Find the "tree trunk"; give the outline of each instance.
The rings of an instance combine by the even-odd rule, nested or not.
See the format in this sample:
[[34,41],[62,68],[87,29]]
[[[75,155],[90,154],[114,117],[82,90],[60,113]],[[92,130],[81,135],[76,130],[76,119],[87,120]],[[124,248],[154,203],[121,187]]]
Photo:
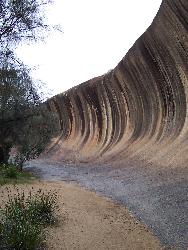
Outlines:
[[3,163],[4,163],[4,153],[2,147],[0,147],[0,164]]
[[7,164],[7,162],[8,164],[9,154],[11,147],[9,144],[2,144],[4,145],[0,146],[0,164],[4,164],[2,163]]

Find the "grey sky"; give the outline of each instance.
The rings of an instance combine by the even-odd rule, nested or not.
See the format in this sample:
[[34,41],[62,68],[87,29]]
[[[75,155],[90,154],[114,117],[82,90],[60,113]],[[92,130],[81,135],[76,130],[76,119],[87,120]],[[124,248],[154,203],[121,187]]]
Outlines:
[[115,67],[140,35],[144,32],[151,23],[157,12],[162,0],[97,0],[93,1],[89,0],[55,0],[55,4],[48,9],[47,14],[49,23],[56,24],[61,24],[64,33],[55,32],[48,37],[45,44],[41,43],[30,45],[24,45],[17,50],[20,58],[28,65],[32,67],[37,66],[37,69],[33,73],[33,77],[41,80],[46,83],[52,95],[62,92],[74,86],[91,78],[102,74]]

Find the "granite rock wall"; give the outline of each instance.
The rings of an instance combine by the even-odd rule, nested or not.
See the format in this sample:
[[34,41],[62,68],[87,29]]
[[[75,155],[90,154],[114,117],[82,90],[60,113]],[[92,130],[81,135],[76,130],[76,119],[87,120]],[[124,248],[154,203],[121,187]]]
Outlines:
[[103,75],[87,81],[71,89],[48,100],[48,107],[52,110],[58,113],[61,130],[61,134],[53,143],[50,150],[51,156],[59,160],[64,159],[75,159],[81,161],[92,161],[115,162],[121,164],[128,160],[142,161],[148,164],[156,164],[162,166],[185,166],[188,162],[188,48],[188,0],[163,0],[160,8],[150,27],[146,31],[135,43],[125,56],[114,69]]

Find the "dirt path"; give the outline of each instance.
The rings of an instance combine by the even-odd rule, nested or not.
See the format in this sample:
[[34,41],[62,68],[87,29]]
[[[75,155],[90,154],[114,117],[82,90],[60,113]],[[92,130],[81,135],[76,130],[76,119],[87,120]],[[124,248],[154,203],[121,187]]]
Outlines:
[[[132,217],[129,211],[125,208],[119,205],[115,204],[109,199],[100,197],[93,192],[87,191],[75,185],[62,182],[49,182],[41,181],[34,184],[26,185],[19,185],[20,190],[24,189],[26,192],[34,188],[33,191],[41,188],[44,190],[56,190],[58,193],[60,210],[58,214],[59,223],[57,227],[50,228],[47,240],[48,249],[63,250],[143,250],[157,250],[161,249],[160,244],[156,238],[142,225]],[[5,187],[0,187],[0,205],[6,200],[7,194]],[[16,192],[16,189],[12,187],[12,192]]]
[[117,168],[110,166],[96,166],[84,164],[46,162],[43,160],[38,160],[29,163],[28,168],[40,175],[41,178],[45,180],[62,180],[71,182],[75,182],[84,187],[110,198],[119,203],[125,205],[134,215],[138,219],[142,221],[160,240],[162,244],[166,247],[183,250],[188,249],[188,178],[187,169],[158,169],[141,167],[137,168],[130,166],[126,168]]

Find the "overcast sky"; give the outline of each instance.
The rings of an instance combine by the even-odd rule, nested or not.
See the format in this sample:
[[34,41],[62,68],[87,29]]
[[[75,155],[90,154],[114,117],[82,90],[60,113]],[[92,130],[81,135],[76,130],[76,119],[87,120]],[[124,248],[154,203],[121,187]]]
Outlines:
[[41,80],[51,89],[51,95],[57,94],[94,77],[102,74],[115,67],[122,58],[137,39],[147,28],[151,23],[159,8],[162,0],[54,0],[55,2],[47,11],[48,22],[54,24],[60,24],[63,30],[63,33],[54,32],[46,39],[46,43],[39,43],[31,45],[24,45],[17,50],[19,56],[25,63],[31,67],[38,67],[32,74],[34,78]]

